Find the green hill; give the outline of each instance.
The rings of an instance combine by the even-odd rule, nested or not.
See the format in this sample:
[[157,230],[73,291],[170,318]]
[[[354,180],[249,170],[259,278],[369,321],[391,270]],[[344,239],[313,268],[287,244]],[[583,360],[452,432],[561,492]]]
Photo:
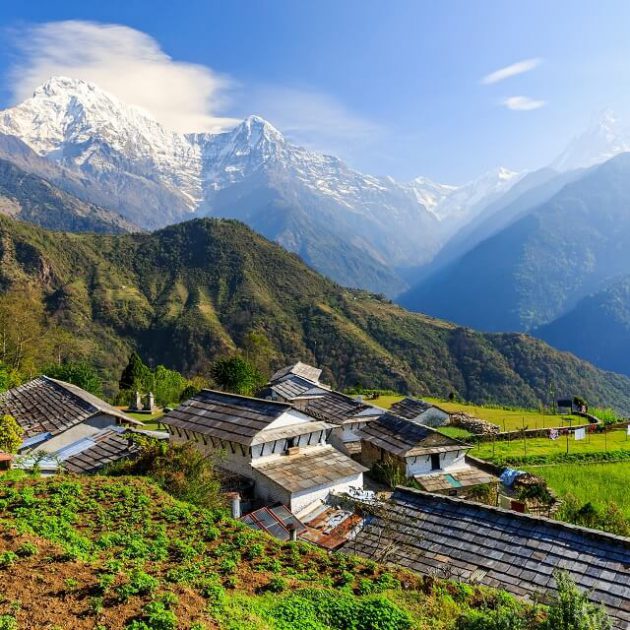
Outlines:
[[274,366],[300,359],[325,367],[324,377],[339,388],[359,385],[445,397],[451,392],[477,403],[491,402],[531,407],[548,400],[552,386],[558,393],[582,395],[592,404],[630,409],[630,379],[601,371],[570,355],[557,352],[542,342],[519,334],[482,334],[416,313],[411,313],[372,294],[344,289],[308,268],[301,260],[234,220],[199,219],[150,233],[113,236],[107,235],[54,233],[0,217],[0,286],[6,291],[30,283],[46,320],[70,332],[74,343],[81,343],[84,354],[103,372],[110,393],[133,346],[151,364],[163,364],[189,374],[206,371],[213,360],[241,346],[249,330],[264,330],[275,352]]
[[62,190],[43,178],[26,172],[11,162],[0,158],[0,213],[50,229],[66,230],[74,232],[119,233],[136,231],[138,228],[118,214],[82,200]]
[[534,331],[536,335],[555,346],[572,352],[606,369],[630,375],[630,276],[626,276],[604,289],[583,299],[570,311],[556,320]]

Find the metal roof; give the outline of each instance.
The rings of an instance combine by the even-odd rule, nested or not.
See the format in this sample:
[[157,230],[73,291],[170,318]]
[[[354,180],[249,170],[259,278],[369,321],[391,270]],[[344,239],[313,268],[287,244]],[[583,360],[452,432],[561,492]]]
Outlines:
[[248,397],[211,390],[203,390],[160,419],[160,423],[170,426],[249,446],[254,442],[255,436],[283,414],[293,409],[289,404]]
[[401,457],[406,457],[454,451],[470,448],[467,444],[449,437],[427,426],[418,424],[390,413],[385,413],[362,427],[357,431],[357,435],[363,440],[372,444],[388,452]]
[[70,472],[79,473],[93,473],[107,465],[125,458],[132,457],[138,453],[139,447],[118,427],[109,427],[88,440],[92,444],[85,444],[86,448],[64,453],[62,466]]
[[446,569],[453,579],[504,589],[518,596],[538,599],[556,587],[552,574],[555,569],[563,569],[569,572],[580,588],[587,592],[590,599],[605,606],[616,628],[627,630],[630,625],[630,539],[580,527],[541,517],[523,514],[458,499],[405,488],[397,488],[384,510],[385,517],[376,516],[344,547],[345,551],[400,565],[423,574],[435,575]]
[[304,524],[283,505],[272,507],[273,508],[265,507],[245,515],[241,520],[252,528],[262,530],[281,540],[286,541],[290,539],[290,529],[294,529],[298,535],[306,530]]
[[308,448],[295,455],[286,455],[258,464],[255,459],[252,465],[255,470],[290,492],[293,493],[321,486],[325,486],[366,471],[367,469],[329,445],[324,446]]
[[40,376],[24,384],[0,394],[0,414],[8,414],[13,416],[23,429],[26,438],[30,438],[42,433],[49,433],[53,436],[95,415],[103,413],[130,424],[143,424],[129,417],[118,409],[76,386],[44,376]]
[[270,380],[271,383],[281,380],[285,377],[291,375],[296,375],[304,378],[314,384],[319,384],[319,379],[323,370],[299,361],[294,364],[282,368],[273,374]]

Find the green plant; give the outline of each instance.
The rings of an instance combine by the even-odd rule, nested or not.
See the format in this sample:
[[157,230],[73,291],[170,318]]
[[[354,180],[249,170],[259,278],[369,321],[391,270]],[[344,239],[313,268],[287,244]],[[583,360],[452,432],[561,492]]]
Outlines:
[[0,553],[0,568],[6,568],[12,565],[18,558],[17,554],[11,551],[8,551]]
[[579,589],[569,574],[563,571],[554,571],[554,578],[556,582],[557,594],[548,610],[548,617],[545,627],[549,630],[611,630],[613,625],[602,608],[591,603],[587,594]]
[[16,454],[23,440],[23,430],[12,415],[4,415],[0,417],[0,451],[7,453]]
[[8,615],[0,615],[0,630],[18,630],[18,626],[17,621],[14,616]]
[[37,546],[33,542],[26,541],[19,546],[16,551],[16,554],[21,557],[29,557],[37,554],[38,550]]
[[273,576],[267,585],[267,590],[275,593],[279,593],[285,590],[287,586],[287,583],[285,579],[279,576]]

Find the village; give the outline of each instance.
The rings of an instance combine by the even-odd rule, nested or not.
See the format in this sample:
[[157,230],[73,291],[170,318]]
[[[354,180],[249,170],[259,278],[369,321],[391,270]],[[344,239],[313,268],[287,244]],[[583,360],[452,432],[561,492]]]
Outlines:
[[604,604],[617,627],[626,628],[630,622],[630,587],[626,581],[630,557],[630,542],[621,537],[552,520],[552,508],[535,500],[524,500],[519,488],[538,483],[532,476],[470,455],[473,444],[440,432],[451,423],[451,414],[439,405],[407,396],[386,409],[334,390],[321,381],[321,369],[298,361],[275,372],[255,398],[205,388],[161,416],[158,429],[147,429],[134,412],[152,412],[152,395],[137,395],[126,412],[73,385],[43,375],[0,395],[0,414],[12,415],[24,433],[17,455],[2,454],[2,464],[46,475],[96,473],[119,461],[136,457],[139,446],[132,436],[139,435],[175,444],[192,444],[220,469],[232,517],[284,541],[301,539],[325,549],[359,554],[381,562],[393,563],[425,575],[437,575],[498,588],[534,600],[552,587],[554,569],[566,569],[594,601]]

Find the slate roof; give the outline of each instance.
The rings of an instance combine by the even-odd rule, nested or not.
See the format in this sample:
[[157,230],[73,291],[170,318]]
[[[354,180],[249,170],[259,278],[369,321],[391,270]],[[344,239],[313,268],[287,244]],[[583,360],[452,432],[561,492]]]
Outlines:
[[139,452],[139,447],[131,441],[127,435],[115,430],[108,430],[90,438],[92,445],[64,460],[62,466],[70,472],[86,474],[95,472],[107,465],[119,460],[134,456]]
[[101,413],[105,413],[126,423],[140,425],[142,424],[97,397],[74,385],[44,376],[40,376],[24,384],[0,394],[0,414],[11,414],[24,430],[24,437],[29,438],[41,433],[49,433],[54,436],[79,423]]
[[280,381],[271,384],[269,388],[279,396],[287,400],[292,400],[300,397],[307,396],[320,395],[327,390],[313,384],[313,382],[296,375],[290,375]]
[[248,397],[211,390],[203,390],[160,419],[160,423],[172,426],[210,436],[215,438],[249,446],[253,444],[255,436],[269,426],[273,421],[292,408],[289,404]]
[[460,450],[471,447],[466,444],[442,434],[427,426],[415,423],[390,413],[385,413],[363,427],[357,431],[357,435],[363,440],[399,457],[408,457]]
[[358,415],[368,411],[374,408],[338,392],[332,391],[322,391],[321,395],[308,399],[304,408],[305,413],[315,418],[336,424],[341,424],[349,420]]
[[429,409],[435,407],[441,410],[439,407],[425,401],[409,397],[406,397],[391,406],[391,411],[396,414],[407,419],[413,419],[415,418]]
[[47,453],[41,458],[34,456],[28,456],[20,460],[19,467],[26,469],[32,468],[37,464],[42,471],[54,472],[60,467],[74,473],[92,473],[115,461],[133,456],[139,452],[139,447],[130,440],[128,430],[122,426],[111,425],[87,437],[83,437],[53,452]]
[[448,472],[431,474],[419,475],[414,476],[415,481],[420,485],[422,489],[431,492],[439,492],[448,491],[459,488],[498,482],[499,478],[474,466],[469,466],[464,469]]
[[253,467],[256,471],[292,493],[330,484],[366,471],[367,469],[329,445],[321,447],[307,448],[298,454],[282,456],[271,460],[258,463],[254,460]]
[[270,380],[271,383],[278,381],[289,375],[295,375],[300,376],[311,382],[318,385],[322,370],[299,361],[294,364],[282,368],[273,374]]
[[387,509],[388,517],[385,528],[383,518],[374,518],[357,536],[344,547],[345,551],[400,565],[423,574],[434,575],[445,571],[455,579],[504,589],[516,595],[533,598],[543,596],[555,587],[551,572],[557,568],[566,570],[572,575],[579,587],[589,592],[591,600],[604,604],[617,628],[627,629],[630,625],[630,539],[567,524],[541,517],[521,514],[499,508],[485,506],[460,499],[403,488],[397,488]]

